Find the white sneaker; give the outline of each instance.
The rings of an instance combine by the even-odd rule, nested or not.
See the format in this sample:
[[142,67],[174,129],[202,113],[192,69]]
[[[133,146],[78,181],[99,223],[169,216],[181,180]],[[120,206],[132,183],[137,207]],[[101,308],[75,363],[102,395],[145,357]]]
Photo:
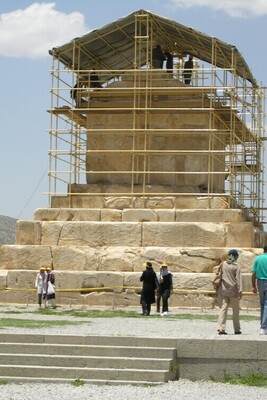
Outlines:
[[160,315],[163,316],[167,316],[168,314],[168,312],[164,312]]
[[267,335],[267,329],[260,329],[260,335]]

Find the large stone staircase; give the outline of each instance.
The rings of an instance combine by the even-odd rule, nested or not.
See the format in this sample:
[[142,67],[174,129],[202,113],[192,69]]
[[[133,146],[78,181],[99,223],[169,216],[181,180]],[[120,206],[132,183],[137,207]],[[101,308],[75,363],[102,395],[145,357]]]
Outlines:
[[177,379],[176,348],[164,343],[158,339],[154,339],[127,337],[71,336],[0,334],[0,379],[10,382],[49,382],[74,383],[78,381],[94,384],[143,384],[157,384]]

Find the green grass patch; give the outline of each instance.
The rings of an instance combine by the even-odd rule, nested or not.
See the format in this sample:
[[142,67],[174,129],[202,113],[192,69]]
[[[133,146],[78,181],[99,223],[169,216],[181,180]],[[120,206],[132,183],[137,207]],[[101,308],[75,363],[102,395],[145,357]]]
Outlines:
[[84,380],[80,379],[76,379],[73,383],[72,381],[72,386],[79,387],[84,385],[85,384]]
[[[139,315],[136,311],[131,311],[109,310],[62,310],[62,311],[57,309],[56,314],[57,315],[63,316],[67,316],[81,318],[105,318],[124,317],[135,318],[140,317],[140,313]],[[42,309],[34,312],[40,313],[46,315],[55,315],[55,311],[51,309]]]
[[77,321],[59,320],[39,320],[29,319],[7,318],[3,318],[1,319],[0,320],[0,329],[13,328],[17,328],[36,329],[54,327],[62,327],[72,325],[77,325]]
[[[27,314],[25,313],[34,314],[54,316],[59,316],[81,318],[114,318],[118,317],[123,318],[161,318],[159,314],[153,314],[148,317],[141,315],[141,311],[113,310],[103,310],[69,309],[67,310],[58,308],[54,310],[50,308],[41,308],[33,311],[29,310],[7,311],[1,312],[4,314]],[[166,318],[170,320],[201,320],[214,322],[218,320],[218,314],[200,313],[202,314],[180,313],[174,314],[170,313]],[[240,315],[240,320],[245,321],[250,321],[259,320],[259,317],[254,315]],[[228,319],[231,319],[231,314],[229,314]]]
[[250,373],[249,375],[243,376],[231,377],[226,374],[225,375],[224,379],[219,382],[225,383],[243,385],[250,386],[263,387],[267,387],[267,376],[262,374]]
[[0,379],[0,385],[7,385],[8,383],[8,381],[4,379]]
[[[173,318],[171,319],[176,319],[180,320],[184,319],[191,320],[203,320],[207,321],[216,322],[218,321],[218,315],[214,314],[215,315],[209,314],[191,314],[187,313],[189,314],[183,314],[169,315],[168,317]],[[259,317],[257,316],[244,315],[240,315],[240,320],[244,321],[248,321],[259,320]],[[228,317],[229,320],[231,317],[231,313]]]

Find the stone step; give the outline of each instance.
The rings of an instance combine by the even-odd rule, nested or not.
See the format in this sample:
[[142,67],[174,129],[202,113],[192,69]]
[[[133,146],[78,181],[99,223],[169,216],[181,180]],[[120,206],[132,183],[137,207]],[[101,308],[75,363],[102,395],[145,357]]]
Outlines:
[[37,221],[21,221],[17,222],[16,245],[51,245],[64,246],[89,246],[95,248],[106,246],[144,247],[150,246],[157,247],[195,247],[196,243],[198,247],[253,247],[255,240],[255,234],[252,222],[231,222],[227,223],[209,222],[134,222],[86,221],[49,221],[45,222]]
[[93,368],[52,367],[38,366],[20,365],[10,365],[0,364],[0,375],[3,380],[6,377],[14,377],[23,379],[23,377],[30,377],[49,378],[52,383],[54,378],[61,379],[78,379],[82,380],[84,379],[97,380],[95,379],[114,381],[118,380],[127,381],[129,385],[131,381],[139,381],[142,385],[142,381],[157,382],[167,382],[170,380],[174,380],[175,374],[171,371],[166,370],[126,369]]
[[[119,386],[123,385],[140,386],[140,385],[145,386],[154,386],[161,385],[165,382],[158,381],[160,382],[141,381],[143,382],[138,381],[120,380],[94,379],[85,379],[87,378],[81,380],[81,384],[99,385],[97,386],[106,385]],[[22,376],[24,377],[9,376],[5,376],[1,381],[6,381],[14,383],[55,383],[75,384],[76,379],[69,379],[64,377],[62,378],[56,378],[50,379],[52,378],[38,377],[28,377]]]
[[37,209],[34,214],[34,221],[88,221],[133,222],[217,222],[244,222],[245,220],[244,213],[239,209],[155,209],[140,208],[124,209],[90,209],[56,208],[47,208],[43,209]]
[[114,346],[103,346],[89,345],[85,346],[81,345],[55,344],[57,345],[49,344],[37,344],[29,343],[25,344],[21,343],[0,343],[0,353],[5,354],[31,354],[29,355],[38,354],[44,354],[53,356],[55,354],[62,356],[77,357],[112,357],[131,357],[135,359],[138,358],[146,358],[165,359],[169,360],[175,356],[175,349],[154,347]]
[[30,334],[24,335],[13,333],[12,334],[6,333],[0,333],[0,344],[6,343],[11,344],[13,343],[26,345],[28,343],[32,344],[59,345],[93,346],[117,346],[122,347],[124,346],[128,348],[136,347],[159,348],[163,348],[164,350],[171,349],[173,350],[176,346],[176,339],[168,339],[167,343],[165,338],[158,338],[138,337],[134,336],[129,337],[119,336],[100,336],[90,335],[82,336],[84,335],[76,336],[71,335],[37,334]]
[[[140,274],[144,268],[143,263],[148,260],[152,261],[154,269],[158,272],[160,266],[163,261],[168,263],[171,272],[176,273],[193,274],[188,276],[191,280],[195,273],[211,273],[232,247],[196,247],[179,246],[175,247],[163,246],[154,247],[148,246],[139,247],[133,246],[107,246],[95,248],[88,246],[76,246],[2,245],[0,249],[1,268],[0,281],[0,287],[6,287],[8,274],[8,287],[32,287],[36,274],[41,266],[53,266],[56,272],[67,271],[70,279],[76,275],[82,282],[86,272],[89,274],[94,271],[98,274],[107,274],[110,280],[103,285],[108,287],[111,279],[118,274],[121,278],[119,284],[123,284],[124,277],[121,273],[128,274],[133,273]],[[251,272],[251,267],[256,256],[262,253],[262,248],[243,247],[235,246],[239,253],[239,261],[243,272],[247,273]],[[73,288],[73,282],[63,276],[56,282],[63,288]],[[25,270],[32,271],[32,277],[24,282]],[[83,273],[83,277],[78,276]],[[133,284],[136,286],[137,281]]]
[[12,365],[22,365],[24,364],[33,366],[36,365],[60,367],[95,368],[105,368],[116,369],[120,368],[131,369],[154,369],[169,370],[173,365],[173,359],[161,358],[155,358],[151,356],[147,358],[141,358],[139,353],[134,358],[132,354],[121,355],[119,351],[119,356],[113,356],[108,353],[105,353],[109,355],[95,356],[91,355],[87,356],[81,355],[60,355],[56,352],[57,355],[51,354],[39,355],[41,354],[30,354],[29,352],[20,354],[14,352],[12,353],[3,352],[6,349],[1,348],[0,353],[1,364]]
[[[112,186],[108,185],[104,194],[95,194],[103,192],[103,185],[92,184],[88,185],[71,185],[68,191],[79,195],[73,195],[51,196],[51,208],[79,208],[89,209],[93,208],[110,209],[117,209],[117,210],[138,208],[155,209],[227,209],[229,200],[228,196],[212,197],[206,195],[202,193],[189,195],[190,194],[183,195],[182,191],[187,192],[189,186],[180,187],[179,194],[172,192],[172,186],[149,185],[146,189],[145,195],[141,196],[133,194],[125,195],[125,190],[130,190],[130,187],[122,186],[118,188],[118,185]],[[143,187],[141,184],[138,191],[143,193]],[[117,196],[111,193],[117,192]]]

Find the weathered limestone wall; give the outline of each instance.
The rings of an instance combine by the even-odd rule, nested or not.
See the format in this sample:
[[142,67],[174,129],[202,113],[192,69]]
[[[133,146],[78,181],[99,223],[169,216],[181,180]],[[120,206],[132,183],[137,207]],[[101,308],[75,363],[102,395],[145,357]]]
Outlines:
[[[168,262],[171,272],[211,273],[225,255],[228,250],[224,248],[196,247],[182,247],[178,248],[168,247],[128,247],[118,246],[93,248],[89,246],[55,246],[44,245],[40,246],[26,245],[2,245],[0,249],[1,269],[8,270],[24,270],[31,269],[37,272],[41,266],[52,266],[56,271],[60,270],[69,272],[74,271],[131,272],[142,272],[144,261],[151,260],[156,270],[159,270],[160,264],[164,261]],[[241,248],[239,261],[244,272],[250,272],[255,255],[260,254],[262,249],[248,248]]]
[[[87,174],[87,183],[94,184],[130,184],[132,177],[131,170],[136,170],[153,172],[146,176],[146,183],[150,185],[170,185],[176,187],[178,192],[193,187],[195,192],[199,189],[206,191],[209,179],[213,180],[213,192],[224,192],[224,174],[208,175],[210,158],[204,151],[210,149],[210,136],[203,131],[210,129],[210,110],[194,110],[194,108],[210,107],[210,103],[200,95],[170,97],[166,96],[153,96],[151,107],[160,111],[153,111],[152,115],[142,112],[135,115],[131,112],[124,112],[123,108],[131,108],[134,104],[134,97],[132,93],[129,97],[124,97],[121,103],[121,110],[119,114],[110,108],[117,107],[119,98],[108,98],[103,107],[104,113],[90,113],[87,119],[87,127],[89,131],[87,137],[87,150],[117,150],[117,153],[88,153],[86,161],[86,169],[91,172]],[[183,155],[160,153],[145,155],[140,154],[133,157],[131,153],[123,153],[124,150],[140,150],[189,151]],[[181,87],[183,84],[177,80],[169,78],[167,73],[162,73],[162,82],[159,76],[153,81],[153,88],[160,85]],[[212,169],[217,172],[224,172],[225,168],[224,161],[224,155],[217,154],[212,161]],[[109,88],[119,88],[134,87],[133,76],[126,81],[118,82],[109,85]],[[220,141],[214,136],[212,145],[214,150],[224,150],[225,145],[221,136]],[[180,110],[161,112],[162,108],[171,108],[173,107],[187,108],[191,109],[190,113]],[[143,183],[143,175],[135,173],[133,182],[138,185]],[[158,129],[169,129],[185,130],[173,134],[167,133],[159,133]],[[103,134],[93,129],[107,129],[114,129],[113,133]],[[90,102],[90,107],[99,107],[101,100]],[[136,107],[145,107],[144,94],[143,96]],[[217,119],[213,128],[218,130],[223,129]],[[145,86],[145,76],[141,76],[139,86]],[[130,171],[122,174],[107,172],[109,171]],[[133,135],[131,131],[133,128],[142,129]],[[96,175],[95,171],[107,171]],[[202,154],[192,152],[203,150]],[[164,174],[156,173],[164,170]],[[148,135],[146,128],[150,130]],[[182,185],[183,189],[178,190]]]

